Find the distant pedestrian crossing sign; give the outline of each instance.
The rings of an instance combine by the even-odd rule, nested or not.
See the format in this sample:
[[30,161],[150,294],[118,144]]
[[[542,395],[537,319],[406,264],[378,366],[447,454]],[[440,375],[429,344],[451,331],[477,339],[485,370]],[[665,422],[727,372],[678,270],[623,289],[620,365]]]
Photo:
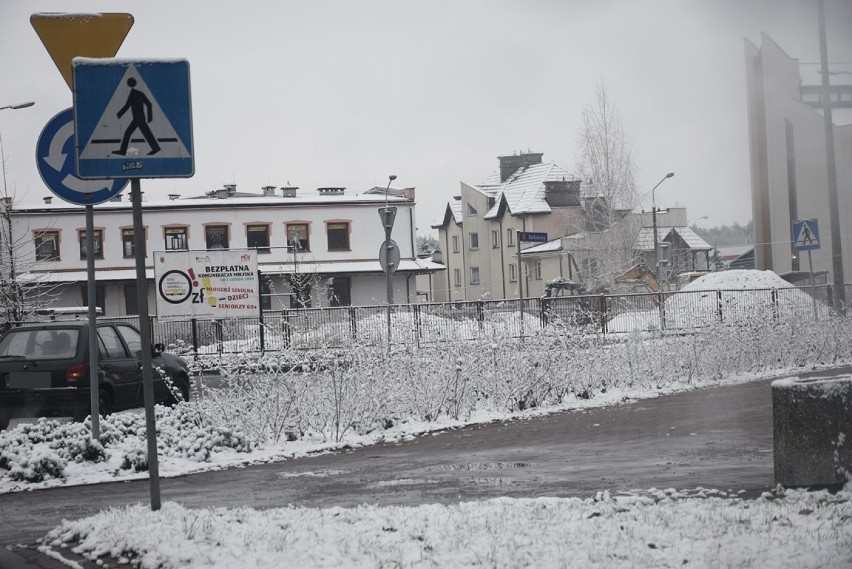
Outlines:
[[792,224],[792,229],[794,249],[797,251],[815,250],[820,248],[820,243],[818,223],[818,219],[794,220]]
[[83,179],[189,177],[194,174],[194,164],[189,73],[189,65],[187,60],[139,60],[78,58],[73,59],[73,80],[76,163],[78,177]]

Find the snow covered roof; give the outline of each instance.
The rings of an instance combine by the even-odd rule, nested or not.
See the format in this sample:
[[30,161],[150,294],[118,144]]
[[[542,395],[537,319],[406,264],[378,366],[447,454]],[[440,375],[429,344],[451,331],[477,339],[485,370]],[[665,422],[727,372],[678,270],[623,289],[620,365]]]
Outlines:
[[524,255],[529,254],[543,253],[554,252],[562,250],[562,242],[561,237],[557,239],[553,240],[527,248],[522,249]]
[[[374,261],[349,261],[315,263],[303,262],[298,263],[298,272],[305,273],[328,274],[355,273],[383,273],[379,260]],[[18,276],[19,282],[32,284],[41,283],[47,284],[64,283],[87,282],[87,271],[56,271],[40,273],[25,273]],[[399,271],[406,272],[428,272],[440,270],[444,270],[446,266],[424,259],[405,259],[400,261]],[[97,270],[96,277],[98,282],[107,281],[125,281],[136,280],[136,269],[116,269],[114,270]],[[294,272],[294,266],[291,262],[281,264],[262,264],[257,267],[265,274],[290,274]],[[155,276],[153,269],[146,269],[146,279],[153,280]]]
[[[672,232],[676,233],[687,245],[691,250],[709,251],[714,249],[690,228],[686,226],[679,226],[675,227],[658,227],[658,242],[664,242]],[[653,228],[648,227],[641,228],[632,248],[638,251],[654,251]]]
[[[216,198],[192,198],[169,200],[142,201],[142,210],[161,209],[172,209],[210,207],[219,207],[223,208],[260,206],[261,207],[301,207],[307,205],[334,204],[385,203],[385,194],[355,194],[351,195],[317,195],[290,197],[276,196],[267,196]],[[16,204],[12,213],[49,212],[82,212],[85,206],[74,205],[56,198],[52,203],[26,204]],[[129,199],[115,202],[111,201],[94,205],[95,211],[131,211],[132,204]],[[388,201],[395,203],[413,203],[403,197],[388,195]]]
[[[544,181],[558,181],[575,179],[568,171],[553,163],[542,163],[532,165],[519,169],[503,182],[500,182],[499,173],[493,173],[484,183],[474,186],[479,190],[490,195],[496,196],[501,195],[505,199],[511,213],[515,214],[526,213],[548,213],[552,210],[545,200]],[[484,219],[492,219],[498,216],[499,206],[499,201],[485,214]]]
[[458,224],[461,223],[463,218],[461,196],[454,196],[452,200],[448,204],[443,217],[435,220],[431,225],[432,228],[438,228],[443,227],[449,223],[451,217],[454,222]]

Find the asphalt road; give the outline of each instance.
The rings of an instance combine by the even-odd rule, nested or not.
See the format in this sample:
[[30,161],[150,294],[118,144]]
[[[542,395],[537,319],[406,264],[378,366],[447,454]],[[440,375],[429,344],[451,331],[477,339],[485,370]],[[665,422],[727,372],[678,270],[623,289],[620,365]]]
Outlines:
[[[176,501],[191,507],[215,506],[268,508],[292,504],[312,507],[351,506],[360,504],[409,505],[477,500],[495,497],[588,496],[605,489],[614,492],[659,488],[693,489],[699,487],[758,493],[773,487],[771,382],[764,381],[685,392],[613,407],[564,412],[542,417],[474,426],[420,437],[414,440],[267,464],[161,480],[162,501]],[[135,481],[43,490],[0,495],[0,545],[32,543],[66,518],[79,518],[112,506],[150,501],[148,481]]]

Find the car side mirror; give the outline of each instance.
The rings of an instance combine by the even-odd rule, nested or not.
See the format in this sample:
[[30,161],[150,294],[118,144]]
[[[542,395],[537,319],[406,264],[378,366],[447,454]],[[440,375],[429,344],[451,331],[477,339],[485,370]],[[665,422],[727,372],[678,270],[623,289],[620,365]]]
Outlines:
[[165,351],[165,345],[162,343],[156,343],[151,347],[153,347],[153,351],[155,355],[161,353]]

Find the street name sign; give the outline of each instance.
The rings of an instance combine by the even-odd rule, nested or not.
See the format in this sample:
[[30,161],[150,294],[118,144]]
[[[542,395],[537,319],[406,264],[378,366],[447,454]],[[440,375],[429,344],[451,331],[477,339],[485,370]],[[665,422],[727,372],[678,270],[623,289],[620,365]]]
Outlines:
[[544,243],[548,241],[547,233],[537,232],[517,232],[519,242],[529,242]]
[[72,61],[74,57],[81,56],[100,58],[114,57],[134,22],[133,15],[126,13],[37,13],[30,16],[31,24],[70,88],[72,87]]
[[815,219],[796,220],[792,222],[792,230],[794,249],[797,251],[807,251],[820,249],[820,244],[818,220],[814,218]]
[[73,155],[74,126],[72,109],[68,108],[52,118],[41,132],[36,147],[36,159],[38,170],[45,184],[59,198],[70,203],[80,205],[93,205],[107,201],[122,191],[128,183],[128,179],[85,180],[78,178],[75,174]]
[[188,60],[138,60],[73,58],[73,78],[75,137],[75,150],[78,176],[83,179],[191,177],[194,173],[194,162],[189,69]]

